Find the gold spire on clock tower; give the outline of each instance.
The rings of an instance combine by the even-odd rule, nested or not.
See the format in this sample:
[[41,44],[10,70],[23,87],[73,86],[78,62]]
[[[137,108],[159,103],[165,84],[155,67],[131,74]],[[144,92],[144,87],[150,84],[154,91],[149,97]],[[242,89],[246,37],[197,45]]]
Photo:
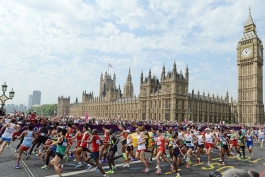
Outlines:
[[245,123],[263,123],[264,119],[263,117],[264,113],[263,96],[263,46],[262,42],[258,36],[257,37],[256,26],[252,18],[250,7],[249,12],[248,18],[244,26],[243,38],[238,42],[237,53],[238,77],[238,121]]

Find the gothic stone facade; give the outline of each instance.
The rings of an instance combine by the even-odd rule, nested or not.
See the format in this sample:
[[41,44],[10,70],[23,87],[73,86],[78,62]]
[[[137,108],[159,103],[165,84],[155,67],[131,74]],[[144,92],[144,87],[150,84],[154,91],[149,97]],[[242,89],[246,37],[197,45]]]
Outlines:
[[122,95],[120,86],[116,87],[116,74],[113,77],[105,72],[104,79],[102,73],[100,79],[100,90],[99,97],[94,97],[93,92],[87,93],[84,91],[82,95],[82,102],[70,104],[70,98],[58,97],[58,114],[61,115],[84,116],[87,111],[90,117],[118,117],[129,119],[145,120],[147,118],[161,121],[168,120],[172,121],[174,120],[183,121],[187,119],[197,122],[217,122],[227,120],[234,122],[234,115],[231,111],[231,103],[229,103],[229,97],[228,92],[224,98],[222,97],[216,96],[198,92],[196,95],[193,90],[192,93],[188,93],[189,77],[189,71],[187,66],[184,78],[181,71],[177,72],[176,64],[174,62],[173,70],[166,73],[164,65],[162,69],[161,78],[159,79],[152,75],[150,69],[147,77],[144,78],[142,72],[140,78],[140,93],[138,97],[134,96],[133,91],[134,91],[131,77],[130,68]]
[[131,78],[130,68],[127,78],[122,95],[120,86],[116,87],[116,75],[114,74],[113,79],[106,71],[105,75],[101,74],[100,83],[99,97],[94,97],[93,92],[87,93],[84,91],[82,95],[82,102],[70,104],[70,98],[58,97],[58,115],[84,116],[87,111],[91,117],[116,117],[118,116],[122,118],[143,120],[147,118],[157,120],[175,120],[182,121],[186,119],[196,122],[217,122],[227,120],[231,122],[256,123],[264,123],[263,88],[263,45],[256,32],[256,28],[249,10],[249,15],[244,27],[244,33],[242,39],[238,42],[237,53],[238,77],[238,102],[230,100],[228,91],[224,97],[212,95],[198,92],[196,95],[192,89],[192,93],[188,93],[189,83],[189,71],[187,66],[184,77],[181,71],[177,73],[176,64],[173,65],[173,70],[166,73],[164,65],[159,79],[151,75],[151,70],[149,71],[148,76],[144,78],[142,72],[140,78],[140,92],[138,96],[134,96],[134,90]]

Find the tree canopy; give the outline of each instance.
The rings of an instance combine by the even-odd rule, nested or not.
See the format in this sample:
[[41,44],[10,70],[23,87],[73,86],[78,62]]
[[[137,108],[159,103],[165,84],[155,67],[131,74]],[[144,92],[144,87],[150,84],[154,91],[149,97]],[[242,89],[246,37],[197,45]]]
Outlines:
[[55,109],[57,112],[57,104],[43,104],[45,105],[38,106],[34,106],[27,110],[28,114],[30,111],[31,113],[35,111],[37,115],[41,114],[45,116],[53,116],[54,114]]

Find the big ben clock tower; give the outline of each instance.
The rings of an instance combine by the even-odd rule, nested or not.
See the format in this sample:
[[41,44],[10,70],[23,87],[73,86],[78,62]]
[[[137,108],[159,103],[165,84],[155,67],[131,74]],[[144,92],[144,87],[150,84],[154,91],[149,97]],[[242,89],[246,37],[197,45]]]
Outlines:
[[249,9],[249,13],[248,18],[244,26],[243,38],[238,42],[237,53],[238,77],[238,121],[244,123],[263,123],[264,121],[263,89],[263,46],[262,42],[257,35],[256,26],[253,21],[251,14],[251,9]]

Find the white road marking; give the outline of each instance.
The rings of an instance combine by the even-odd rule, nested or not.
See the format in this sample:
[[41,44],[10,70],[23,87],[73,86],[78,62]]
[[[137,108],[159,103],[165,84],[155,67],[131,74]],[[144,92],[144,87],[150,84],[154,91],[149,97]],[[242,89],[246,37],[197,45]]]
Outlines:
[[[28,173],[29,177],[34,177],[33,173],[32,173],[26,164],[22,159],[21,157],[20,162],[24,168],[27,173]],[[10,144],[10,149],[15,156],[17,157],[18,154],[14,152],[15,150]]]
[[[94,168],[92,169],[87,170],[89,171],[85,170],[75,171],[73,172],[63,173],[62,176],[69,176],[76,175],[84,173],[93,172],[96,170]],[[130,166],[132,164],[142,163],[142,161],[138,160],[139,161],[130,162]],[[117,167],[123,166],[124,164],[125,163],[121,163],[121,164],[114,165]],[[47,177],[58,177],[57,173],[56,175],[44,176]],[[104,169],[108,169],[109,167],[107,166],[101,167]]]

